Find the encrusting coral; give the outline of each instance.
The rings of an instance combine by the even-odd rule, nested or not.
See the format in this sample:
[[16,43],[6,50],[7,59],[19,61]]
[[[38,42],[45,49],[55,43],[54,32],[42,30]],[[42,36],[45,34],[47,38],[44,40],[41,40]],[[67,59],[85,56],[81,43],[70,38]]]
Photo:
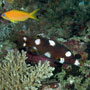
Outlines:
[[38,88],[42,85],[41,82],[42,81],[46,79],[51,77],[53,75],[52,71],[55,69],[52,67],[50,67],[49,62],[45,62],[44,64],[41,64],[41,60],[38,64],[39,65],[32,66],[29,64],[28,66],[25,62],[26,58],[27,60],[26,53],[27,52],[23,51],[20,53],[19,51],[11,50],[12,51],[8,52],[7,56],[5,57],[5,61],[2,65],[0,62],[0,90],[38,90]]

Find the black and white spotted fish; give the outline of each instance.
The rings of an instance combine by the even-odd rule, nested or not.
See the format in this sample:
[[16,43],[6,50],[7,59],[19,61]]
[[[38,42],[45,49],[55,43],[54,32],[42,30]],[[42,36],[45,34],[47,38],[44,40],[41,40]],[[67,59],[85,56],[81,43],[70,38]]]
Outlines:
[[74,58],[74,56],[70,50],[64,46],[60,44],[53,40],[44,38],[42,37],[38,37],[38,36],[34,38],[30,38],[26,36],[21,36],[23,37],[18,37],[17,42],[17,43],[20,48],[27,47],[29,48],[29,51],[33,53],[33,52],[40,53],[38,54],[43,55],[49,58],[51,58],[55,60],[59,63],[63,64],[66,63],[78,66],[80,65],[80,62]]

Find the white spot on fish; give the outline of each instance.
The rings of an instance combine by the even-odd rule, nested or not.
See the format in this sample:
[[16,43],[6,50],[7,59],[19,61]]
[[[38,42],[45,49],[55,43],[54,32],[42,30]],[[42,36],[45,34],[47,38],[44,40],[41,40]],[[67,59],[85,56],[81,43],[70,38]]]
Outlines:
[[40,39],[36,39],[35,42],[36,45],[40,45],[40,41],[41,43]]
[[45,55],[45,56],[50,58],[51,56],[52,55],[48,52],[47,52],[43,54]]
[[26,41],[27,41],[27,37],[23,37],[23,40]]
[[60,58],[60,59],[59,63],[63,64],[65,60],[64,58]]
[[23,47],[26,47],[26,43],[23,43]]
[[32,48],[35,50],[37,50],[37,48],[35,47]]
[[65,54],[66,57],[70,57],[72,55],[70,51],[67,51]]
[[55,42],[53,40],[49,40],[49,44],[52,46],[55,46]]
[[79,66],[80,64],[80,63],[77,59],[74,63],[74,65]]

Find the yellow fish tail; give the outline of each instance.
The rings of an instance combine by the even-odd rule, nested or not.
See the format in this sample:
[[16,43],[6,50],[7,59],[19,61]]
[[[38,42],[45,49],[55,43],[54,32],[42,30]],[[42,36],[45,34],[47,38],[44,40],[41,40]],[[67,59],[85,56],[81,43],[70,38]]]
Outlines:
[[39,21],[39,19],[35,17],[37,16],[35,15],[36,13],[39,9],[37,9],[35,10],[29,14],[30,17],[28,18],[31,18],[35,20]]

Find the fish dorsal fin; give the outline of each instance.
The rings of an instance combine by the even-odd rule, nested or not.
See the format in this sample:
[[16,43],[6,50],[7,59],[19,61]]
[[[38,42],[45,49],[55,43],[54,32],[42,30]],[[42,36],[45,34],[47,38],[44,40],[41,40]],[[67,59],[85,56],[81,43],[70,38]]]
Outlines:
[[15,10],[11,10],[11,12],[18,12],[21,13],[19,12],[23,13],[21,12],[26,13],[26,12],[21,10],[17,10],[13,9]]

